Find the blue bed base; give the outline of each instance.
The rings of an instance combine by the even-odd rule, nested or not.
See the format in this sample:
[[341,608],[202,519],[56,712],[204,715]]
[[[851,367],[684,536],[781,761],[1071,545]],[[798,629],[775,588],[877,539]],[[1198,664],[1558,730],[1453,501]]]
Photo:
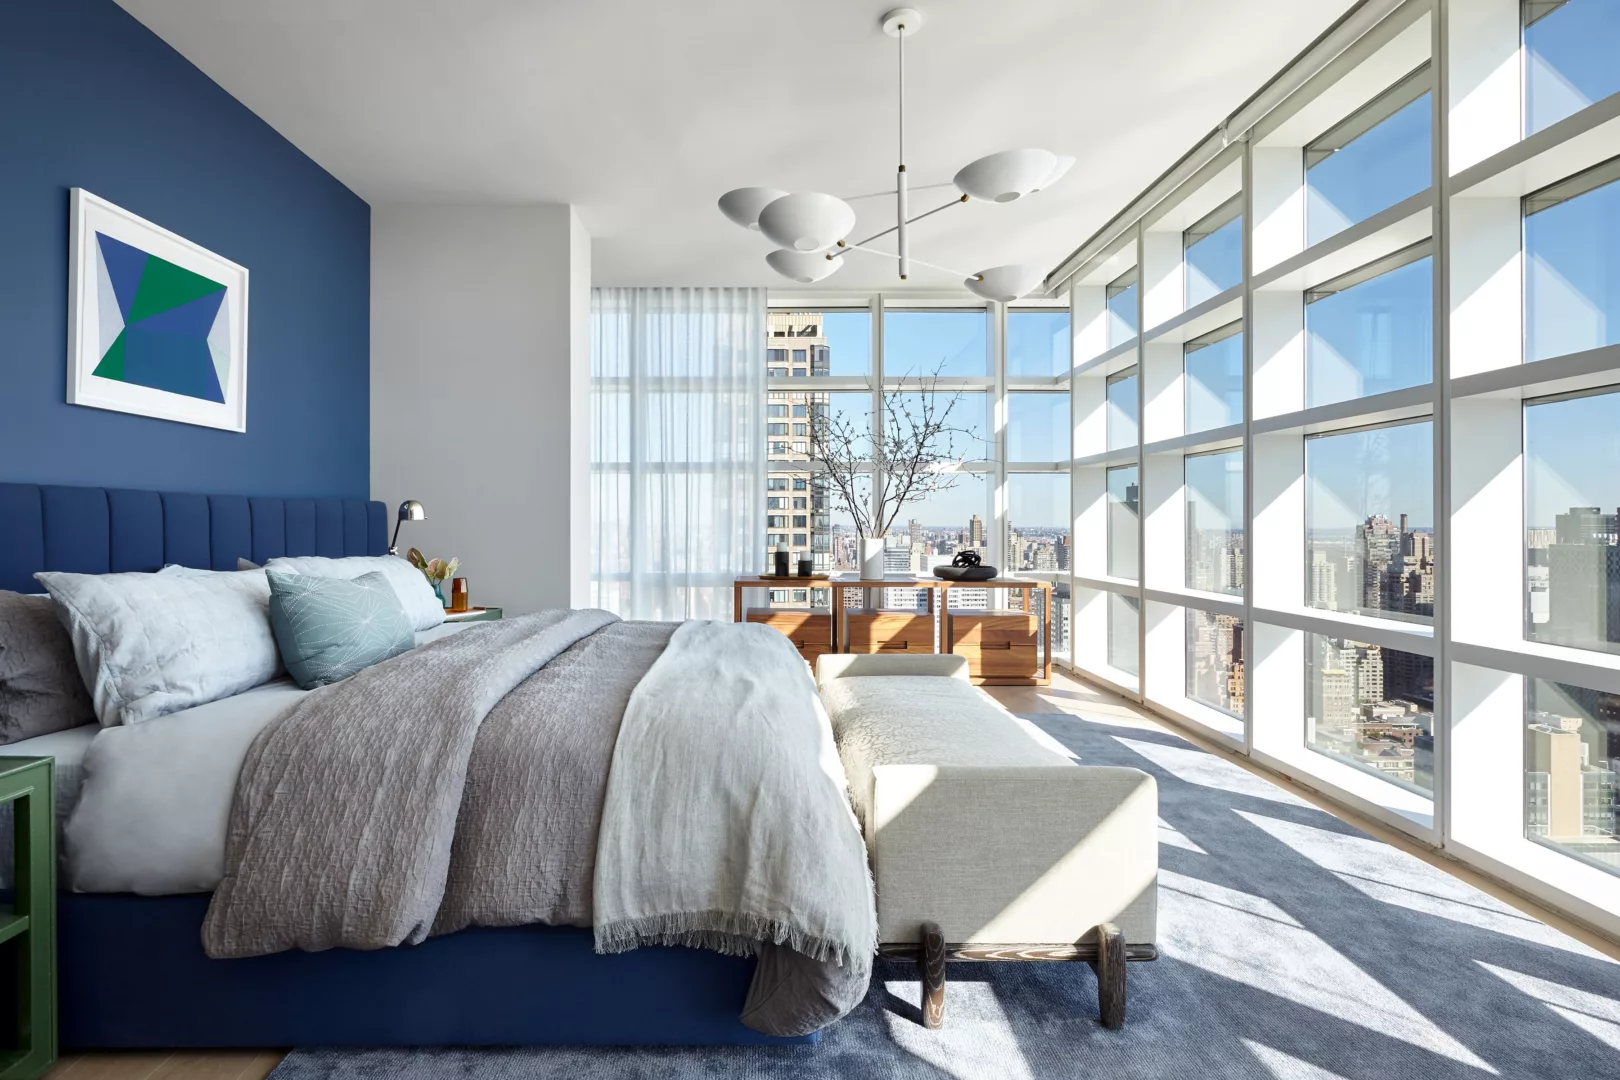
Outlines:
[[[588,930],[537,926],[463,931],[414,946],[374,951],[291,952],[253,959],[217,961],[205,957],[199,939],[208,896],[144,897],[60,893],[58,929],[59,1028],[62,1047],[286,1047],[303,1045],[750,1044],[814,1042],[817,1038],[775,1039],[750,1030],[738,1020],[755,961],[689,949],[646,948],[615,956],[597,956]],[[156,570],[166,564],[234,571],[238,557],[261,563],[281,555],[381,555],[387,550],[389,515],[380,501],[163,493],[153,491],[0,483],[0,589],[38,593],[32,574],[44,570],[92,573]]]
[[370,951],[288,952],[250,959],[210,960],[202,951],[199,935],[209,896],[150,897],[61,893],[59,897],[59,1029],[62,1048],[508,1045],[773,1044],[816,1042],[819,1036],[780,1040],[752,1031],[738,1020],[756,961],[698,950],[654,947],[608,956],[595,955],[589,929],[538,926],[470,929],[412,946]]

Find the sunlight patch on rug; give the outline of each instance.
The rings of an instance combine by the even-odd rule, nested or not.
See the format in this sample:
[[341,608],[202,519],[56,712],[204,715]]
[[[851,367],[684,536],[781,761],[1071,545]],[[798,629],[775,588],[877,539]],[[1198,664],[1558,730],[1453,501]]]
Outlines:
[[1269,1075],[1279,1080],[1348,1080],[1343,1074],[1331,1071],[1249,1039],[1241,1039],[1242,1044],[1268,1069]]
[[1314,809],[1309,803],[1259,776],[1209,753],[1191,746],[1180,747],[1113,736],[1116,742],[1187,783],[1272,802]]
[[1609,960],[1592,949],[1412,855],[1370,837],[1326,830],[1234,809],[1234,813],[1368,897],[1387,904],[1594,959]]
[[1500,967],[1481,961],[1476,961],[1485,969],[1529,996],[1539,1000],[1559,1016],[1620,1053],[1620,1001]]
[[1182,912],[1173,929],[1160,940],[1161,953],[1179,961],[1361,1027],[1493,1074],[1496,1070],[1271,900],[1163,869],[1159,872],[1161,893],[1173,893]]

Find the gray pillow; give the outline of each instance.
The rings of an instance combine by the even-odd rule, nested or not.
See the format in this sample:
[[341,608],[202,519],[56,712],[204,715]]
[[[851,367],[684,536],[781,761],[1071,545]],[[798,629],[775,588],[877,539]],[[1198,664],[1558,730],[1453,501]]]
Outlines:
[[55,603],[47,596],[35,596],[0,590],[0,745],[93,722],[97,718],[76,665],[71,639],[59,620]]
[[415,641],[413,626],[388,579],[380,572],[370,572],[351,579],[272,571],[268,573],[271,591],[270,619],[285,667],[298,686],[306,690],[342,680],[357,672],[413,648]]
[[35,577],[53,597],[72,640],[79,671],[103,726],[144,721],[242,692],[277,677],[282,669],[268,617],[269,588],[264,572],[213,572],[182,568],[177,572],[103,574],[37,573]]

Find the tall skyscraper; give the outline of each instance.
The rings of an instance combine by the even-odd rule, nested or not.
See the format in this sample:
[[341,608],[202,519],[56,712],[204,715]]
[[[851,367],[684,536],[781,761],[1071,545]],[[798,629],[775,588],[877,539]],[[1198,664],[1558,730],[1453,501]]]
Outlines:
[[[819,312],[771,312],[767,316],[767,375],[774,378],[806,378],[805,390],[769,391],[767,405],[767,566],[777,545],[787,545],[794,570],[802,557],[810,556],[817,573],[853,564],[853,551],[837,550],[830,525],[830,493],[825,479],[806,470],[782,467],[807,463],[812,459],[811,425],[819,411],[828,408],[828,394],[810,389],[810,379],[830,373],[830,354]],[[804,606],[812,600],[825,602],[826,593],[788,587],[771,591],[771,606]]]
[[1530,625],[1531,637],[1553,643],[1620,652],[1620,534],[1620,512],[1608,515],[1596,507],[1573,507],[1556,518],[1553,540],[1547,548],[1548,609],[1546,623]]

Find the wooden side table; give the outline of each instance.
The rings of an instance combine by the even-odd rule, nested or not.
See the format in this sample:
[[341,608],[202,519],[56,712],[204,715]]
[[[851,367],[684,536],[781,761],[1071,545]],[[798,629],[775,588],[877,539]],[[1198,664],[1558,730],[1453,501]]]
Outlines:
[[[927,590],[927,610],[931,617],[937,608],[941,618],[939,652],[953,652],[948,595],[952,589],[982,589],[1016,591],[1022,595],[1023,613],[1034,613],[1033,600],[1037,593],[1040,598],[1040,661],[1034,678],[987,672],[981,667],[981,673],[972,680],[976,683],[994,685],[1050,685],[1052,663],[1051,630],[1053,583],[1043,580],[1003,577],[982,581],[957,581],[933,577],[896,576],[863,581],[857,577],[832,579],[832,610],[834,614],[834,652],[851,652],[850,632],[846,623],[845,592],[850,589],[871,589],[898,588]],[[935,589],[940,599],[935,603]]]
[[[740,623],[745,620],[744,589],[768,589],[772,590],[801,588],[832,590],[837,597],[836,582],[828,577],[808,578],[794,576],[782,577],[746,576],[734,579],[733,589],[734,595],[733,620]],[[839,638],[840,628],[832,608],[825,614],[831,624],[828,640],[832,651],[839,651]]]
[[32,1080],[47,1073],[57,1058],[55,897],[56,874],[54,786],[53,759],[41,757],[0,757],[0,802],[12,803],[14,832],[13,901],[9,911],[0,908],[0,943],[14,942],[11,953],[15,967],[11,975],[16,1013],[13,1023],[16,1045],[0,1047],[0,1080]]

